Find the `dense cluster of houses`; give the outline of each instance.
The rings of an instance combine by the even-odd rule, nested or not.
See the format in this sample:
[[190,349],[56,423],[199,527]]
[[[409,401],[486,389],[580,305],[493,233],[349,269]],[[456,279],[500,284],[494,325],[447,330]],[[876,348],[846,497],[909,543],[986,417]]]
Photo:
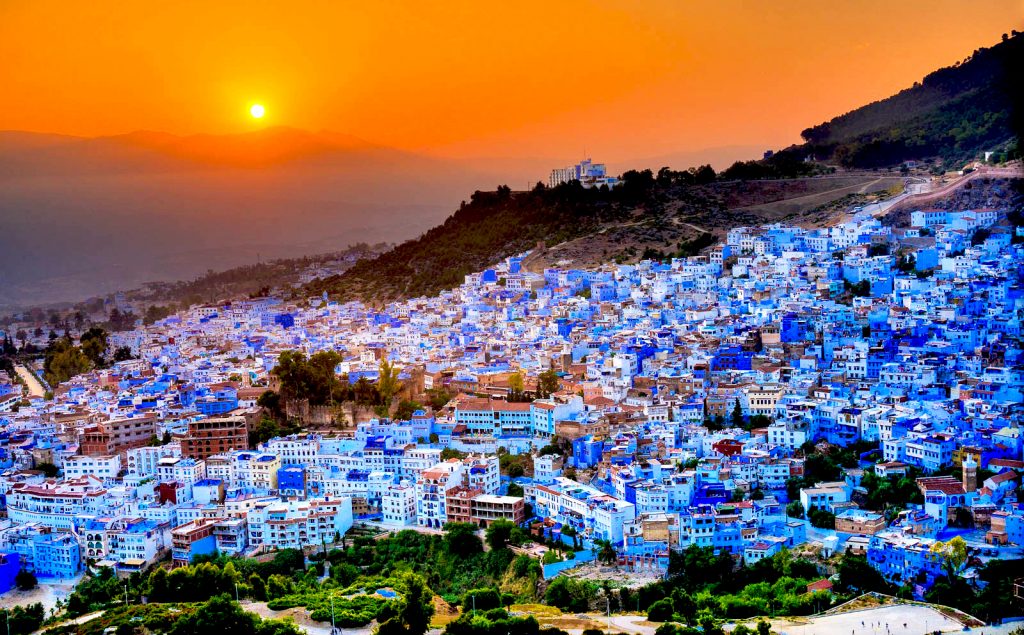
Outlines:
[[[526,524],[536,535],[586,545],[609,540],[625,562],[664,568],[669,550],[708,545],[750,563],[813,540],[825,550],[858,549],[889,579],[926,583],[940,570],[929,546],[969,517],[975,542],[997,551],[1024,545],[1024,511],[1018,502],[1022,463],[1024,252],[1001,210],[914,212],[910,227],[892,228],[867,215],[822,230],[780,225],[735,228],[706,255],[659,262],[529,271],[520,255],[474,275],[441,296],[397,302],[384,309],[320,298],[294,303],[271,297],[198,307],[111,337],[111,345],[129,347],[137,358],[75,378],[54,390],[53,400],[17,398],[0,416],[0,500],[6,517],[0,526],[0,552],[14,554],[41,577],[72,578],[88,563],[106,563],[123,571],[139,570],[168,555],[178,564],[212,551],[247,554],[283,547],[315,547],[333,542],[360,519],[427,530],[455,520],[484,527],[498,518]],[[451,397],[443,407],[422,406],[404,421],[376,417],[367,409],[287,403],[287,413],[313,426],[340,420],[345,424],[249,445],[249,436],[261,417],[257,399],[277,382],[271,373],[282,351],[339,351],[338,376],[377,382],[382,359],[400,369],[401,398],[425,404],[442,392]],[[913,472],[924,502],[893,517],[864,507],[863,477],[868,470],[885,479]],[[808,446],[869,448],[838,480],[808,484],[790,501],[786,481],[803,477]],[[835,514],[835,530],[810,527],[804,514],[817,508]],[[501,455],[530,456],[523,471],[503,473]],[[61,471],[49,478],[35,468],[50,463]],[[787,504],[800,500],[802,513],[787,513]],[[548,391],[543,384],[554,373],[558,384]],[[0,385],[0,397],[18,387]]]

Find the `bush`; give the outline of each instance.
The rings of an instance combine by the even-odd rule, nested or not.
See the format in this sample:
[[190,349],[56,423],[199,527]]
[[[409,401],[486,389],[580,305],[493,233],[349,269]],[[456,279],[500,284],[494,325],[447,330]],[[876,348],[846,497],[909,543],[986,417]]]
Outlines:
[[592,582],[559,576],[554,579],[548,587],[545,596],[545,601],[548,605],[557,607],[563,610],[575,612],[582,612],[588,610],[589,600],[595,596],[597,587]]
[[665,598],[653,603],[648,610],[647,615],[648,620],[652,622],[666,622],[672,620],[674,612],[674,607],[671,599]]
[[481,611],[485,611],[502,607],[500,594],[495,589],[489,588],[473,589],[466,591],[463,596],[461,605],[464,612],[474,610]]
[[29,590],[33,589],[38,585],[38,581],[34,573],[22,568],[17,574],[15,578],[15,583],[18,589],[23,590]]
[[10,631],[11,635],[27,635],[38,630],[42,624],[44,617],[44,609],[41,603],[36,603],[26,606],[16,606],[11,609],[0,609],[0,616],[2,616]]
[[813,527],[831,529],[835,529],[835,513],[816,507],[812,507],[807,513],[808,519]]

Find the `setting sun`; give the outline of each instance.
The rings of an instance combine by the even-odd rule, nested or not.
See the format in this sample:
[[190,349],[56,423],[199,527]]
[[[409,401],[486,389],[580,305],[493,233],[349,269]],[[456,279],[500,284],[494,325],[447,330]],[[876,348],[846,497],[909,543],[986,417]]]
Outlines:
[[249,113],[252,117],[258,119],[262,118],[265,114],[265,109],[263,105],[259,104],[255,104],[250,107]]

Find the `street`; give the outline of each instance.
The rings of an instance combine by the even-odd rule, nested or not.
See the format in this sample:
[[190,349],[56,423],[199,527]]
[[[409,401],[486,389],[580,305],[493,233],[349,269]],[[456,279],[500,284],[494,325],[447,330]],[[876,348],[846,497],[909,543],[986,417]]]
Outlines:
[[44,397],[46,391],[33,372],[24,366],[19,364],[15,368],[16,374],[25,382],[30,396],[35,397]]

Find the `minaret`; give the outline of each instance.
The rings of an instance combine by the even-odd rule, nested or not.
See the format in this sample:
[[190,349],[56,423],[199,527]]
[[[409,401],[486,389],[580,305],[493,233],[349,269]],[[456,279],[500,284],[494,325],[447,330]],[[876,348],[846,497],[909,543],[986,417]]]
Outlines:
[[972,454],[967,454],[962,464],[963,476],[963,486],[966,493],[970,494],[977,490],[977,477],[978,465],[975,461]]

